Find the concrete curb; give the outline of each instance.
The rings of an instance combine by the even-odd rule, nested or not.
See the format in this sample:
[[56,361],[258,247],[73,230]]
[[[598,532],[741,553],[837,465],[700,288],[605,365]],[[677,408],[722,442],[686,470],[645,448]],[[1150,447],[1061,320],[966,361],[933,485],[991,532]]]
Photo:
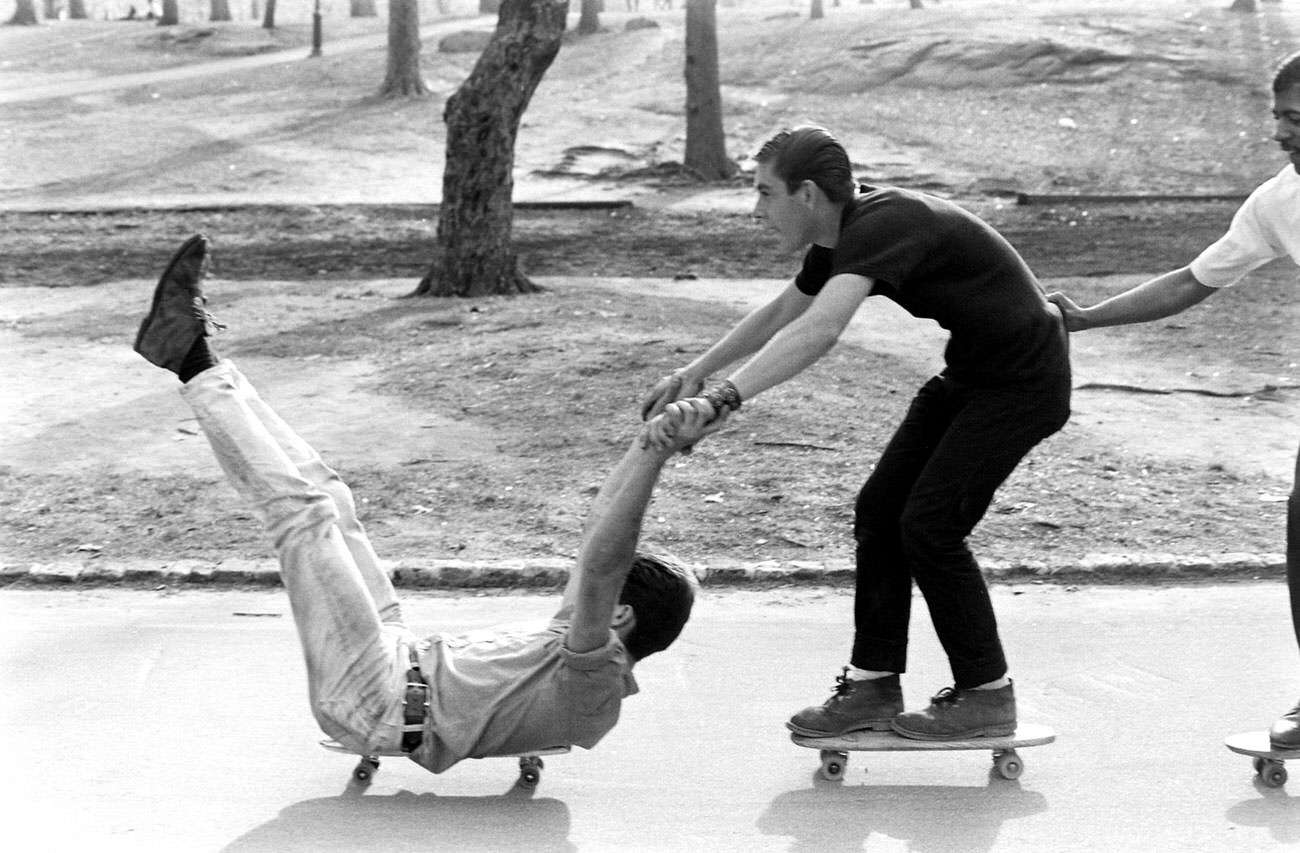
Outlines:
[[[1280,554],[1227,553],[1195,556],[1167,554],[1092,554],[1070,560],[1055,557],[1038,560],[983,560],[983,571],[990,582],[1127,583],[1254,580],[1285,577],[1285,557]],[[168,562],[119,562],[90,558],[79,561],[0,564],[0,586],[126,585],[131,586],[276,586],[280,584],[276,561],[231,559],[218,562],[188,559]],[[392,562],[388,569],[396,587],[407,589],[555,589],[566,581],[571,560],[561,559],[477,561],[444,559]],[[778,585],[851,586],[854,572],[851,562],[845,561],[742,562],[712,561],[690,565],[704,586],[767,587]]]

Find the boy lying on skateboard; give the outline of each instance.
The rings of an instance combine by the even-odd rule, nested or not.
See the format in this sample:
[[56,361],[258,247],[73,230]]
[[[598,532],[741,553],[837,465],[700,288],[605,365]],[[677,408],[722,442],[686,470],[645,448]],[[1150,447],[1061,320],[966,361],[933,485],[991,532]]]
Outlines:
[[206,310],[203,286],[209,255],[209,241],[200,234],[185,242],[163,274],[134,346],[149,362],[174,372],[231,485],[253,506],[274,546],[305,656],[311,709],[323,732],[360,755],[400,751],[433,772],[442,772],[464,758],[517,754],[558,746],[593,747],[617,722],[623,698],[638,691],[631,671],[637,661],[671,645],[689,617],[697,584],[690,571],[669,561],[635,552],[645,510],[666,459],[718,429],[727,420],[702,401],[681,402],[663,414],[676,436],[664,446],[650,446],[638,436],[608,476],[590,511],[576,562],[555,616],[547,623],[507,626],[456,636],[437,634],[421,639],[407,627],[397,595],[356,515],[352,493],[335,472],[262,399],[234,364],[215,355],[208,340],[216,324]]

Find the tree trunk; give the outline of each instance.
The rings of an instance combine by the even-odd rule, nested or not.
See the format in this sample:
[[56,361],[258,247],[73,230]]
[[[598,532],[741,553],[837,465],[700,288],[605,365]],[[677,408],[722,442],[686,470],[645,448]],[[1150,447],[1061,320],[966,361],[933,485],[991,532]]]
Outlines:
[[363,17],[377,17],[377,9],[375,0],[350,0],[350,13],[352,18]]
[[275,29],[276,0],[266,0],[266,3],[262,23],[262,27],[266,29]]
[[419,31],[419,14],[417,0],[389,0],[387,63],[386,76],[379,93],[382,97],[422,97],[430,93],[423,78],[420,65],[421,43]]
[[737,165],[727,157],[722,119],[715,7],[715,0],[686,0],[685,65],[686,91],[686,135],[685,166],[707,180],[719,180],[729,178],[737,172]]
[[76,20],[86,20],[88,16],[85,0],[69,0],[68,7],[69,19]]
[[39,25],[39,21],[34,0],[17,0],[15,11],[11,17],[5,24],[12,25],[32,26]]
[[920,9],[924,8],[923,4],[923,0],[910,0],[910,9]]
[[540,289],[521,272],[512,243],[514,147],[520,121],[536,88],[561,48],[568,10],[568,0],[503,0],[498,25],[467,79],[448,100],[444,113],[447,135],[442,201],[437,230],[438,256],[414,293],[422,295],[467,297],[535,292]]
[[501,0],[479,0],[479,14],[499,14],[502,4]]
[[823,0],[811,0],[810,19],[815,20],[824,18],[825,14],[824,11]]
[[1228,11],[1253,13],[1257,11],[1257,5],[1256,0],[1234,0]]
[[600,4],[598,0],[581,0],[580,16],[577,28],[578,33],[584,35],[592,34],[598,31],[600,26],[599,19]]
[[158,26],[179,25],[179,4],[178,0],[162,0],[162,12],[157,24]]
[[209,20],[216,22],[227,22],[232,20],[232,18],[229,4],[229,0],[211,0],[210,16]]

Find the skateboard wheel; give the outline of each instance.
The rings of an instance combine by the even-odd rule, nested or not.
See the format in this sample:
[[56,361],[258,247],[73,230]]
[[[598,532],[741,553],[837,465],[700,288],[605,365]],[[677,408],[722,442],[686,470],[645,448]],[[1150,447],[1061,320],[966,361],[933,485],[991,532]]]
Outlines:
[[1259,771],[1259,776],[1264,785],[1271,788],[1278,788],[1283,786],[1286,782],[1289,774],[1281,762],[1267,762],[1265,767]]
[[540,756],[526,756],[519,759],[520,773],[518,783],[521,787],[529,789],[535,788],[539,784],[544,763]]
[[352,775],[355,780],[359,782],[367,782],[372,778],[374,773],[379,768],[379,760],[370,758],[363,758],[354,769]]
[[1003,778],[1009,780],[1016,780],[1022,775],[1024,768],[1023,762],[1015,752],[1008,752],[996,756],[994,761],[997,772]]
[[823,779],[830,781],[839,781],[843,779],[847,767],[848,757],[846,753],[830,750],[821,750],[820,755],[822,764],[820,772]]

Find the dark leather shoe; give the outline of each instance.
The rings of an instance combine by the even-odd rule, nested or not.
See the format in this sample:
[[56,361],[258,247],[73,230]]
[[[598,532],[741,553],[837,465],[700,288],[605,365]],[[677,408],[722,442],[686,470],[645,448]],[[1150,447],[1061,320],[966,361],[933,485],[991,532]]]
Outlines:
[[787,728],[797,734],[810,737],[830,737],[863,730],[888,730],[893,717],[902,711],[904,707],[899,675],[869,680],[850,680],[842,673],[837,679],[833,695],[822,705],[808,707],[794,715],[786,724]]
[[135,351],[154,364],[178,373],[190,349],[198,338],[211,335],[219,326],[205,309],[206,300],[202,291],[202,285],[207,273],[209,258],[209,240],[202,234],[191,237],[181,246],[162,275],[155,290],[151,310],[141,324],[134,346]]
[[1273,748],[1287,750],[1300,750],[1300,702],[1275,722],[1274,722],[1269,731],[1270,743]]
[[954,688],[945,688],[932,698],[930,706],[923,710],[905,712],[894,719],[892,727],[895,732],[907,738],[937,741],[1013,735],[1017,725],[1016,708],[1013,685],[1009,684],[1002,688],[991,690],[973,690]]

